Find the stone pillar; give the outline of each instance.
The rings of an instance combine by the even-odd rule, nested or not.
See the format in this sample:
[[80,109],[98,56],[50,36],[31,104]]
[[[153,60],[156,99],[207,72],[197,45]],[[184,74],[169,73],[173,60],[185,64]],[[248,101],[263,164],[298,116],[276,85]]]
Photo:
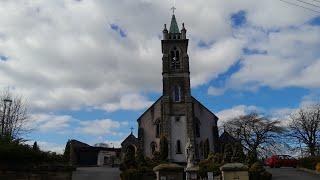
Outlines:
[[228,163],[220,167],[220,169],[222,173],[222,180],[249,180],[249,178],[248,167],[245,165],[241,163]]

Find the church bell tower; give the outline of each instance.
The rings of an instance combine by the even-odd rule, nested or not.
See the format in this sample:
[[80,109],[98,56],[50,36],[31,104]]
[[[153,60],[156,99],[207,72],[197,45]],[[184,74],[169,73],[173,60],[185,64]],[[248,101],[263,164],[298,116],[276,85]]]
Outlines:
[[163,83],[162,118],[162,133],[168,137],[169,145],[169,160],[177,162],[186,162],[184,149],[189,138],[194,144],[195,140],[194,137],[193,108],[190,84],[189,55],[188,57],[188,40],[186,36],[187,31],[183,22],[181,31],[180,32],[174,12],[173,13],[169,30],[167,29],[166,25],[164,25],[162,45],[162,69]]

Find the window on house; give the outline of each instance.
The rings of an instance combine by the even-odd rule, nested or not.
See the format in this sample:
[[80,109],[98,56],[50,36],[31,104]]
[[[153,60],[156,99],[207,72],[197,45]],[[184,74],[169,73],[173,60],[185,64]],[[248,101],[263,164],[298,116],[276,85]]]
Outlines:
[[180,102],[181,100],[181,90],[180,86],[175,86],[174,89],[174,101],[176,102]]
[[160,136],[161,130],[160,121],[159,119],[156,123],[156,138],[159,138]]
[[176,154],[182,154],[181,148],[181,144],[180,140],[177,140],[176,145]]
[[179,122],[180,120],[180,116],[176,116],[175,119],[175,121]]

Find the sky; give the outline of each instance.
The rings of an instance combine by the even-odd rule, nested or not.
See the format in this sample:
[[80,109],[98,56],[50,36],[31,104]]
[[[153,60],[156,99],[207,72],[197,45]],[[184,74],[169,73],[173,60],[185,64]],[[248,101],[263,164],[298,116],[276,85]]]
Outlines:
[[[22,136],[31,142],[36,140],[42,150],[62,152],[68,139],[76,139],[92,145],[96,143],[108,143],[117,146],[129,135],[131,126],[137,134],[137,118],[154,102],[162,95],[162,65],[161,42],[163,26],[170,23],[173,1],[164,0],[17,0],[0,0],[0,90],[9,88],[12,93],[22,95],[29,106],[30,122],[25,126],[32,127],[33,131]],[[229,119],[254,111],[285,121],[288,115],[304,105],[320,101],[320,13],[315,12],[288,4],[278,0],[241,0],[233,1],[211,0],[176,0],[175,5],[176,9],[175,13],[180,29],[184,21],[189,41],[189,50],[192,94],[220,118],[219,125]],[[299,1],[287,0],[298,5]],[[307,6],[318,11],[316,6]],[[315,4],[319,2],[304,0]]]

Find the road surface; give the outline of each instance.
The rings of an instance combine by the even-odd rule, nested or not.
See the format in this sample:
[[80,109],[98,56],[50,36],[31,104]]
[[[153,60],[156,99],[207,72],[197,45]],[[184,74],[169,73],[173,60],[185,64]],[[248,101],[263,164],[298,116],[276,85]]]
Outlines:
[[76,170],[73,174],[72,180],[119,180],[120,178],[120,172],[118,168],[104,167],[80,167],[82,168],[77,168],[77,172]]
[[267,171],[271,173],[272,173],[272,180],[320,180],[320,176],[318,175],[313,174],[306,172],[293,168],[267,168]]

